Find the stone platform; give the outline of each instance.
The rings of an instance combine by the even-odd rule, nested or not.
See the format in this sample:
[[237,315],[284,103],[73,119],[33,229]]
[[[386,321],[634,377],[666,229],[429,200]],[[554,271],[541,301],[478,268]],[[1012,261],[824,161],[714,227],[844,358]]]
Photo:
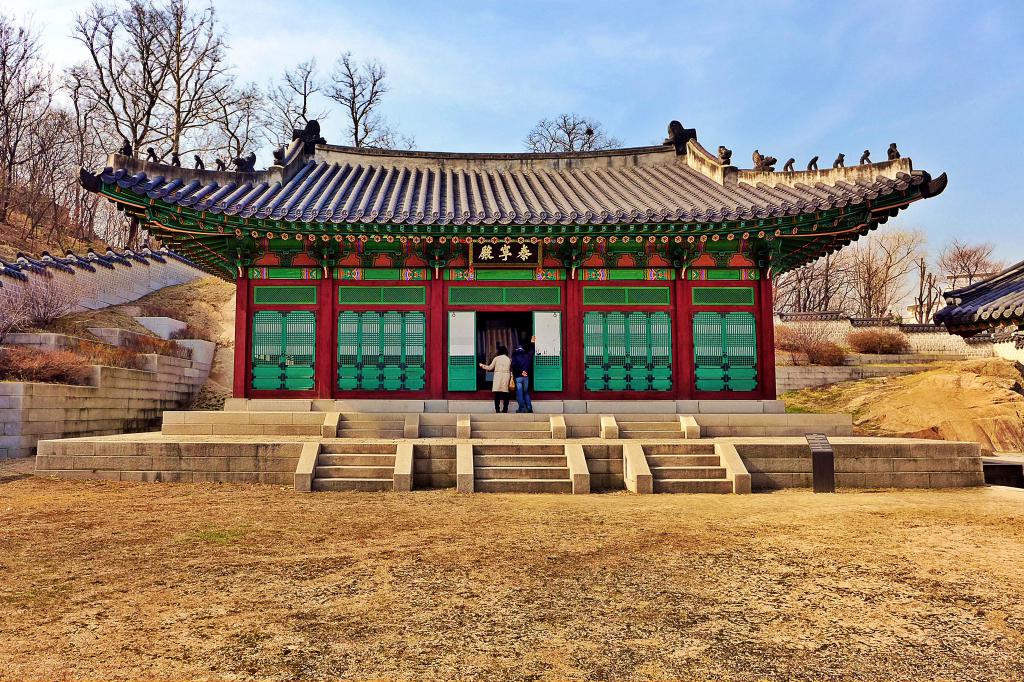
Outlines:
[[984,484],[978,444],[925,440],[853,437],[850,415],[763,413],[709,414],[566,413],[534,414],[372,412],[304,411],[255,411],[250,400],[246,410],[215,412],[165,412],[162,432],[40,442],[36,468],[37,475],[131,481],[258,483],[293,486],[298,491],[381,490],[407,491],[419,488],[454,488],[462,492],[521,492],[586,493],[599,490],[628,490],[638,494],[664,492],[746,493],[754,490],[811,487],[811,455],[803,435],[825,432],[834,444],[838,486],[852,488],[930,488],[972,486]]

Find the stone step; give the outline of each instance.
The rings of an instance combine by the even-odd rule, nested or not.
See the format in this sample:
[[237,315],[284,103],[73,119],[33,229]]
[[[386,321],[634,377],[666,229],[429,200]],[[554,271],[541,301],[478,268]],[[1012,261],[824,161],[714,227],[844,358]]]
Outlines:
[[343,429],[339,428],[338,437],[341,438],[404,438],[404,428],[391,430],[379,429]]
[[644,444],[643,449],[648,458],[653,455],[708,455],[715,454],[715,448],[714,443],[694,441],[687,442],[658,444]]
[[540,439],[551,438],[551,434],[550,430],[546,431],[489,430],[484,430],[473,428],[471,434],[471,438],[492,439]]
[[566,467],[566,458],[564,454],[558,455],[532,455],[502,454],[493,454],[489,455],[474,455],[474,467]]
[[653,484],[654,493],[700,493],[729,494],[733,492],[733,481],[716,479],[654,479]]
[[572,482],[568,480],[530,479],[484,479],[475,481],[474,486],[475,491],[480,492],[505,493],[549,493],[572,494]]
[[646,458],[650,468],[661,467],[685,467],[720,466],[720,459],[718,455],[655,455],[647,454]]
[[650,468],[652,475],[655,480],[685,479],[722,479],[726,478],[727,473],[725,468],[720,466],[656,466]]
[[393,480],[394,472],[394,466],[369,466],[347,465],[333,465],[323,466],[317,465],[315,469],[315,478],[324,478],[363,479],[382,479],[389,478]]
[[323,440],[321,448],[321,456],[328,454],[344,454],[361,455],[376,454],[389,455],[393,457],[396,453],[396,445],[392,443],[363,443],[355,444],[346,442],[329,440]]
[[493,444],[483,443],[473,445],[473,455],[553,455],[564,456],[564,446],[558,443],[550,444]]
[[395,455],[391,454],[334,453],[330,454],[325,454],[321,453],[318,457],[317,466],[381,466],[394,467],[395,459]]
[[339,427],[366,428],[399,428],[404,427],[405,419],[365,419],[361,415],[359,419],[339,419]]
[[511,466],[475,466],[474,471],[475,480],[507,480],[530,479],[569,480],[569,471],[567,467]]
[[663,422],[626,422],[618,419],[618,428],[623,429],[635,429],[640,431],[670,429],[680,430],[679,422],[667,420]]
[[619,438],[624,438],[642,440],[666,440],[681,439],[685,438],[685,434],[679,431],[666,431],[644,430],[640,431],[634,430],[626,430],[620,429],[619,434]]
[[353,478],[315,478],[312,483],[312,489],[316,491],[388,491],[394,489],[393,479],[389,478],[375,479]]
[[486,420],[472,418],[471,425],[473,429],[499,430],[520,432],[535,431],[550,432],[550,420],[540,421],[496,420]]

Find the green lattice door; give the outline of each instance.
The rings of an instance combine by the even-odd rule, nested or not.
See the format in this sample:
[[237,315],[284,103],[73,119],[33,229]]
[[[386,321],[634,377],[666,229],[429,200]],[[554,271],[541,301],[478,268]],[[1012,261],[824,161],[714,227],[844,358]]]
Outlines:
[[447,382],[449,391],[477,391],[476,319],[476,312],[464,312],[450,312],[448,322],[448,377]]
[[313,311],[258,311],[253,315],[252,328],[252,388],[258,390],[309,390],[314,388],[316,331],[316,319]]
[[591,391],[668,391],[672,388],[671,319],[667,312],[604,312],[590,311],[584,315],[584,341],[585,389]]
[[563,387],[562,374],[561,335],[561,312],[533,312],[533,328],[536,339],[534,361],[533,390],[538,392],[549,391],[561,391]]
[[419,391],[425,387],[425,368],[426,336],[425,313],[417,311],[343,311],[338,316],[338,389],[345,390]]
[[693,332],[696,390],[701,391],[754,391],[757,386],[756,360],[757,354],[756,328],[754,314],[747,312],[700,312],[695,314],[693,321]]

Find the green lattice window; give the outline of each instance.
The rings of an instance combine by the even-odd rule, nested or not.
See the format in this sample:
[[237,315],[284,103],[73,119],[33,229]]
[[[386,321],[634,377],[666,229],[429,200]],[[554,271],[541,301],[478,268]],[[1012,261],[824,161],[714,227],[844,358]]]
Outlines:
[[258,390],[309,390],[314,388],[316,329],[316,319],[313,311],[258,311],[252,317],[252,388]]
[[264,305],[315,305],[317,301],[317,286],[255,286],[254,291],[254,303]]
[[754,304],[754,289],[750,287],[743,287],[723,286],[721,287],[693,287],[692,292],[692,301],[694,305],[707,306],[742,306]]
[[630,305],[634,306],[649,305],[668,305],[670,301],[670,292],[668,287],[655,286],[649,287],[621,287],[599,286],[584,286],[583,291],[583,305]]
[[426,324],[424,313],[417,311],[345,311],[338,315],[338,388],[344,390],[357,390],[411,391],[422,390],[425,386]]
[[699,312],[694,315],[693,332],[696,390],[701,391],[751,391],[757,388],[757,351],[756,328],[754,314],[747,312]]
[[511,287],[479,286],[456,286],[449,289],[449,304],[456,305],[558,305],[560,301],[560,288],[556,286],[533,286]]
[[422,286],[344,286],[338,286],[338,303],[345,305],[379,305],[383,304],[402,305],[423,305],[426,301],[426,289]]
[[584,341],[585,389],[592,391],[669,391],[672,386],[671,318],[667,312],[602,312],[590,311],[584,315]]

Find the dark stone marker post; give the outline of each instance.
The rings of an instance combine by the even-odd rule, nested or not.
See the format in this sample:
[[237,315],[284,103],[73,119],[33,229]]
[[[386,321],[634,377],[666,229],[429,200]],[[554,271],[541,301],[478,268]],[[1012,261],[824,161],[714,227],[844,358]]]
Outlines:
[[835,469],[833,449],[825,434],[806,434],[805,438],[811,450],[812,456],[812,467],[813,489],[814,493],[835,493]]

